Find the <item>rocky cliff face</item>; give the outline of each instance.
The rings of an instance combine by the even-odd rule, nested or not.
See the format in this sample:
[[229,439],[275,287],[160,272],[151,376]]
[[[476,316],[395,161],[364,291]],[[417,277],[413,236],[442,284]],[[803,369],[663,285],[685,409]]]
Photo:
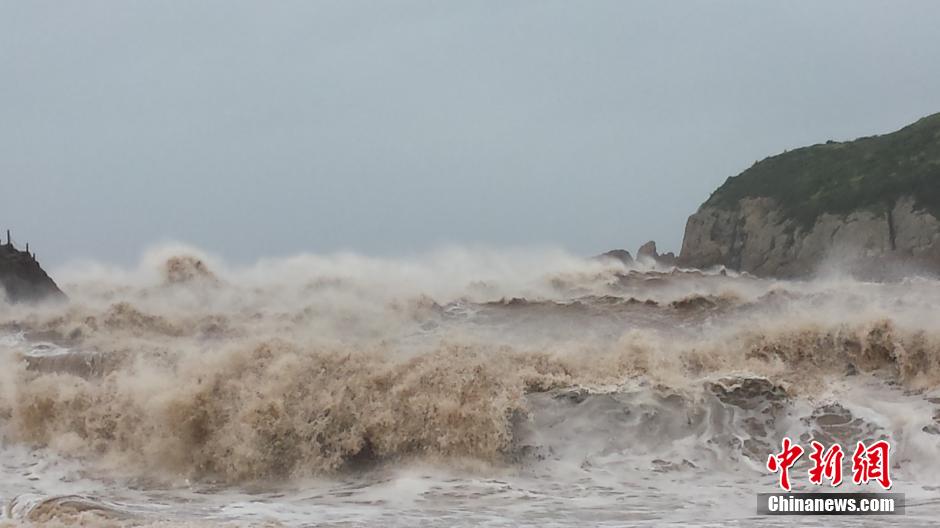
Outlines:
[[65,295],[40,266],[33,256],[28,252],[16,250],[12,244],[2,244],[0,248],[0,282],[7,302],[17,303],[22,302],[58,299],[65,299]]
[[727,179],[689,219],[679,259],[680,266],[703,268],[719,265],[764,276],[796,277],[811,274],[829,265],[871,278],[888,278],[920,271],[940,272],[940,113],[921,119],[895,132],[843,142],[829,141],[765,158],[736,176]]
[[812,226],[806,226],[787,216],[774,199],[765,197],[743,198],[732,208],[704,205],[688,220],[679,261],[680,266],[702,268],[722,265],[728,268],[764,276],[792,277],[809,275],[830,264],[861,275],[881,278],[911,268],[940,272],[940,221],[927,210],[917,207],[914,197],[905,196],[896,200],[892,207],[880,212],[875,209],[861,209],[842,215],[825,213],[818,216]]

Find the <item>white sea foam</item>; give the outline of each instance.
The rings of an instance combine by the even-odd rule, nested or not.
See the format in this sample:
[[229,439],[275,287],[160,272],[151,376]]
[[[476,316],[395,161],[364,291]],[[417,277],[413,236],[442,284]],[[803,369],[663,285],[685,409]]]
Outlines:
[[773,490],[774,480],[762,467],[782,436],[843,442],[884,438],[892,440],[896,489],[919,501],[904,520],[914,524],[937,515],[935,479],[940,441],[940,337],[932,311],[940,302],[940,283],[923,278],[890,284],[864,283],[837,274],[815,281],[791,282],[689,270],[630,270],[618,262],[587,260],[552,249],[502,251],[453,248],[403,259],[304,255],[238,268],[194,248],[176,245],[150,250],[133,270],[96,263],[75,264],[54,273],[71,300],[65,304],[0,306],[0,423],[4,480],[0,490],[8,518],[53,524],[242,523],[404,525],[557,524],[753,523],[754,492]]

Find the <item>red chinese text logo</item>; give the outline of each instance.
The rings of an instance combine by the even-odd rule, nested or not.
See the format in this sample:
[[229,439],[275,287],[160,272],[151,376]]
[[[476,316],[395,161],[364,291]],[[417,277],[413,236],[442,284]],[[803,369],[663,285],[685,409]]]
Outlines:
[[840,445],[836,444],[824,451],[824,446],[818,442],[814,441],[810,443],[814,453],[809,454],[814,466],[809,471],[810,482],[817,485],[821,485],[824,477],[830,480],[831,486],[836,487],[842,483],[842,463],[844,454]]
[[[855,484],[861,485],[873,481],[877,483],[887,490],[892,486],[889,469],[889,456],[890,446],[887,441],[881,440],[867,446],[860,440],[852,457],[852,479]],[[829,481],[831,486],[836,487],[843,482],[843,461],[845,454],[840,444],[835,444],[826,449],[824,445],[816,441],[811,441],[812,451],[809,456],[813,466],[808,471],[810,483],[821,486],[824,479]],[[804,453],[804,449],[786,437],[782,441],[781,452],[769,456],[766,466],[770,472],[779,473],[779,484],[786,492],[791,490],[789,470],[800,458]]]
[[857,484],[864,484],[874,480],[887,490],[892,486],[889,471],[889,453],[890,447],[887,441],[881,440],[874,443],[867,447],[860,440],[852,458],[853,466],[853,482]]
[[784,437],[782,441],[782,451],[777,455],[770,455],[767,462],[767,469],[772,472],[780,472],[780,486],[787,491],[791,490],[789,475],[789,469],[802,455],[804,451],[799,445],[793,444],[788,437]]

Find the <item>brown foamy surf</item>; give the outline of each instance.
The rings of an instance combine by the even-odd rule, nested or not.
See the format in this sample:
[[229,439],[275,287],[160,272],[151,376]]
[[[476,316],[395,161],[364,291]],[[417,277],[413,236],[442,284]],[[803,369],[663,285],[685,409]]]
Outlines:
[[[923,464],[940,437],[935,398],[940,378],[940,333],[933,327],[929,310],[940,301],[940,283],[919,279],[895,284],[871,284],[836,278],[798,283],[683,270],[627,269],[620,263],[587,261],[556,252],[483,253],[451,250],[412,260],[386,261],[353,256],[300,256],[237,270],[192,249],[171,248],[147,254],[138,270],[113,270],[94,265],[61,273],[72,303],[66,305],[1,307],[0,325],[5,335],[0,351],[0,426],[6,442],[77,462],[87,474],[161,482],[187,481],[222,486],[344,478],[424,464],[460,474],[548,474],[554,479],[575,478],[560,471],[573,465],[593,480],[615,467],[632,474],[682,480],[699,471],[752,472],[782,434],[855,439],[886,437],[894,439],[900,460]],[[911,412],[903,415],[867,401],[876,394]],[[91,508],[68,514],[88,518],[111,514]]]

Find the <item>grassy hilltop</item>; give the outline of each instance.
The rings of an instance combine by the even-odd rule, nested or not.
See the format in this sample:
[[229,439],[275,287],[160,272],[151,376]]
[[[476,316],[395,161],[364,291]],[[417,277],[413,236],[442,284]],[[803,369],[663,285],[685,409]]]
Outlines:
[[821,213],[846,214],[858,209],[887,210],[902,196],[913,196],[917,205],[940,219],[940,113],[923,118],[896,132],[844,142],[829,142],[801,148],[759,161],[737,176],[731,177],[709,197],[704,205],[727,209],[735,207],[740,199],[748,197],[768,197],[774,199],[783,210],[785,215],[803,226],[810,226]]

